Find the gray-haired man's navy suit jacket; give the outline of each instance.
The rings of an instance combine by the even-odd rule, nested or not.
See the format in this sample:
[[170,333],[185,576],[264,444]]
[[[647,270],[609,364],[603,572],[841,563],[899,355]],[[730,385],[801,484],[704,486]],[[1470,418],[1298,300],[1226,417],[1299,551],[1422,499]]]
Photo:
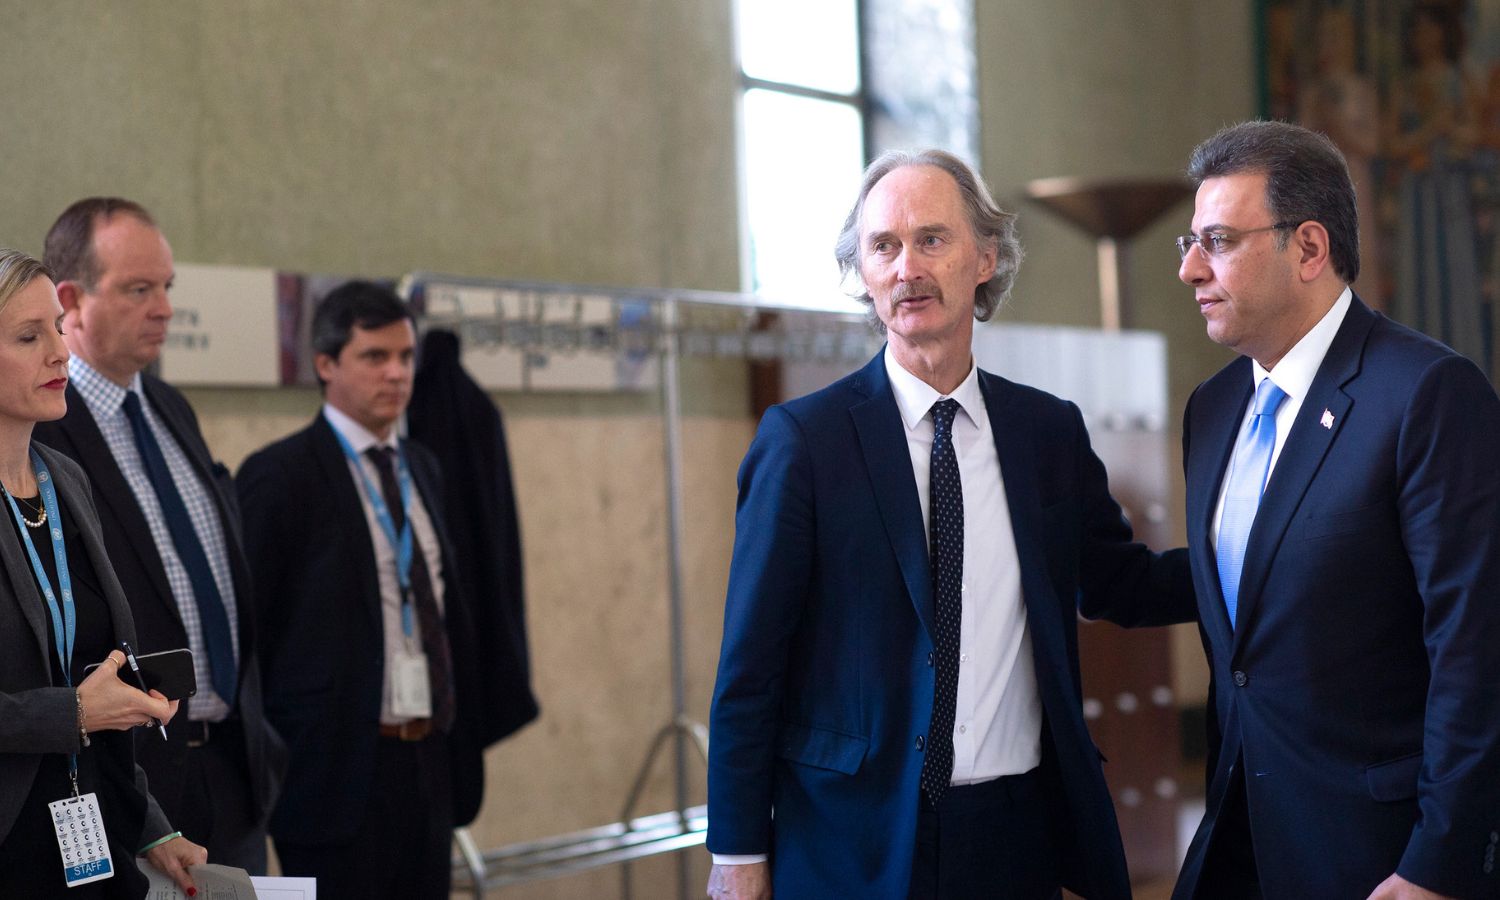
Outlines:
[[[776,897],[906,897],[911,877],[923,752],[934,696],[933,602],[926,536],[905,431],[881,355],[827,389],[768,410],[740,470],[736,536],[712,718],[709,769],[709,849],[724,854],[771,853]],[[1065,882],[1094,899],[1130,896],[1124,857],[1101,763],[1081,715],[1076,620],[1078,608],[1134,624],[1184,620],[1195,612],[1185,553],[1157,557],[1131,539],[1131,531],[1108,492],[1105,470],[1093,452],[1076,406],[981,371],[980,382],[996,444],[1013,529],[1042,705],[1044,766],[1054,769],[1069,827]]]

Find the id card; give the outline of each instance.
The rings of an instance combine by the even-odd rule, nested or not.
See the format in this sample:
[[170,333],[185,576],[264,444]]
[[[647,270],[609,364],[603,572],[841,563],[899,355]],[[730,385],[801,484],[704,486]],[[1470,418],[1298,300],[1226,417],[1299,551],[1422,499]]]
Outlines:
[[391,669],[391,694],[392,714],[399,717],[426,718],[431,716],[431,698],[428,665],[425,653],[403,648],[394,654]]
[[69,888],[113,877],[114,872],[107,839],[98,806],[97,795],[92,792],[79,796],[49,803],[62,860],[66,884]]

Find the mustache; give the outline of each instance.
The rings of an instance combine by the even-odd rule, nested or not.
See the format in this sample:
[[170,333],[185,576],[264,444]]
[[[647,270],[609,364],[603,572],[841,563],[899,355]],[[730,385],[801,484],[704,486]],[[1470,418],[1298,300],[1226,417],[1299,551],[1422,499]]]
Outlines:
[[942,300],[942,291],[936,282],[926,279],[919,279],[914,281],[900,283],[896,286],[891,295],[891,302],[895,304],[915,297],[930,296],[938,300]]

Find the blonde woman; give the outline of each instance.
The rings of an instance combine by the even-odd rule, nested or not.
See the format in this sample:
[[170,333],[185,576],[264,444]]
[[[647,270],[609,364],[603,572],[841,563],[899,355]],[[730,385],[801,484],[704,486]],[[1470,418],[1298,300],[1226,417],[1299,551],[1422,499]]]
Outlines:
[[[61,339],[62,312],[50,274],[40,262],[16,250],[0,250],[0,485],[0,672],[0,896],[7,898],[141,898],[146,891],[146,880],[134,862],[139,853],[188,891],[194,887],[185,867],[205,861],[206,851],[176,834],[151,798],[135,761],[130,729],[169,721],[179,705],[152,691],[149,695],[122,679],[123,647],[136,638],[129,609],[106,555],[88,483],[78,465],[30,439],[34,424],[64,415],[68,352]],[[110,858],[104,865],[88,847],[64,849],[56,829],[59,816],[74,820],[83,838],[102,829]]]

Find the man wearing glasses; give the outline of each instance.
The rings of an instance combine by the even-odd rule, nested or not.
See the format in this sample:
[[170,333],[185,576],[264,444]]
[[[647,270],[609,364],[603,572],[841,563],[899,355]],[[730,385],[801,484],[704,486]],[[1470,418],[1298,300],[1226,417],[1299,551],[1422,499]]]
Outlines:
[[1325,137],[1285,123],[1251,122],[1226,128],[1195,149],[1188,171],[1198,184],[1192,234],[1178,239],[1181,280],[1192,286],[1210,338],[1242,355],[1195,391],[1187,407],[1184,428],[1188,536],[1200,617],[1213,679],[1211,709],[1217,737],[1205,817],[1189,849],[1174,897],[1464,898],[1500,896],[1495,856],[1500,839],[1500,575],[1500,402],[1481,370],[1448,348],[1370,311],[1349,289],[1360,266],[1354,193],[1342,155]]

